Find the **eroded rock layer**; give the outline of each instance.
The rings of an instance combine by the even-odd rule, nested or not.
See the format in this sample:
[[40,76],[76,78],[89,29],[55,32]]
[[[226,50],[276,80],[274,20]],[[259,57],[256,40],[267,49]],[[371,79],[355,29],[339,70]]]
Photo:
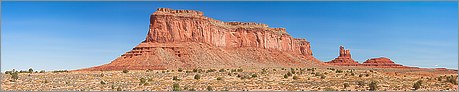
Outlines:
[[343,49],[345,48],[342,46],[340,46],[339,55],[338,57],[331,61],[325,63],[334,65],[347,66],[358,66],[359,64],[359,63],[353,60],[350,53],[350,50]]
[[403,66],[399,64],[395,64],[393,61],[388,58],[384,57],[379,57],[381,58],[375,58],[369,59],[362,63],[361,65],[364,66],[368,66],[383,67],[403,67],[403,68],[407,66]]
[[81,70],[113,70],[132,69],[136,70],[143,69],[197,68],[212,68],[235,67],[299,67],[315,65],[321,65],[322,63],[312,56],[312,52],[310,48],[310,43],[304,39],[293,38],[288,34],[284,28],[270,28],[267,24],[240,22],[224,22],[203,16],[203,12],[191,10],[174,10],[166,8],[160,8],[150,16],[150,27],[146,39],[141,43],[130,51],[122,55],[110,63],[100,66],[83,69]]

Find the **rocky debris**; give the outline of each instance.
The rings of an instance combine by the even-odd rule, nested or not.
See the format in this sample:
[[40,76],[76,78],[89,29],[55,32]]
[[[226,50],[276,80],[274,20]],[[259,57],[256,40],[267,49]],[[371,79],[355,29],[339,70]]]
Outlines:
[[113,70],[132,69],[136,70],[149,69],[189,68],[200,67],[250,67],[254,66],[261,67],[268,67],[287,66],[291,67],[314,66],[320,65],[323,63],[312,56],[312,52],[310,48],[310,43],[304,39],[293,38],[286,32],[285,28],[271,28],[265,24],[249,22],[224,22],[204,16],[202,12],[193,10],[174,10],[166,8],[160,8],[150,16],[150,27],[146,39],[137,46],[132,49],[111,62],[111,63],[81,70]]
[[341,46],[340,45],[339,55],[338,57],[331,61],[325,63],[329,64],[343,66],[358,66],[359,64],[358,62],[354,61],[351,57],[350,49],[349,51],[347,48],[347,50],[343,48],[345,47]]

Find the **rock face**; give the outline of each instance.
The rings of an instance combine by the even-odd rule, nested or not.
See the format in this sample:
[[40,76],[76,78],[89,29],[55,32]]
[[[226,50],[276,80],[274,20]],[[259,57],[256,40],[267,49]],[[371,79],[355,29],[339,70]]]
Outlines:
[[379,57],[381,58],[375,58],[369,59],[362,63],[361,65],[364,66],[368,66],[383,67],[404,67],[404,66],[397,64],[396,64],[388,58],[384,57]]
[[110,63],[100,66],[83,69],[81,70],[111,70],[134,69],[158,69],[181,68],[186,68],[239,67],[297,67],[323,64],[313,56],[309,42],[304,39],[293,38],[286,32],[285,28],[271,28],[265,24],[246,22],[223,22],[204,16],[202,12],[191,10],[174,10],[166,8],[160,8],[150,16],[150,24],[148,33],[145,40],[130,51],[122,55]]
[[338,57],[331,61],[325,63],[334,65],[347,66],[355,66],[359,65],[359,63],[355,61],[351,58],[351,55],[350,50],[343,49],[345,48],[342,46],[340,46],[339,55]]

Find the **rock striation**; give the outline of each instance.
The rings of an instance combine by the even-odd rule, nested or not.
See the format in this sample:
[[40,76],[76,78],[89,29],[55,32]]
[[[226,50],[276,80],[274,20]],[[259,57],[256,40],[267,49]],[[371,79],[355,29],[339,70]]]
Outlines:
[[368,66],[383,67],[389,67],[393,68],[398,67],[405,67],[407,66],[403,66],[399,64],[396,64],[388,58],[384,57],[379,57],[381,58],[372,58],[367,60],[360,65],[364,66]]
[[148,33],[144,41],[132,49],[111,62],[111,63],[81,70],[113,70],[132,69],[136,70],[143,69],[159,69],[182,68],[191,68],[228,67],[274,67],[283,66],[292,67],[309,66],[312,64],[321,64],[320,61],[313,57],[310,44],[306,39],[294,38],[287,33],[285,28],[271,28],[265,24],[249,22],[225,22],[217,20],[204,16],[203,12],[192,10],[175,10],[167,8],[158,8],[150,17],[150,23]]
[[355,61],[351,58],[351,55],[350,50],[346,49],[348,50],[344,49],[343,45],[342,47],[341,45],[339,51],[339,56],[333,60],[332,60],[328,62],[325,63],[329,64],[343,66],[355,66],[359,65],[359,63]]

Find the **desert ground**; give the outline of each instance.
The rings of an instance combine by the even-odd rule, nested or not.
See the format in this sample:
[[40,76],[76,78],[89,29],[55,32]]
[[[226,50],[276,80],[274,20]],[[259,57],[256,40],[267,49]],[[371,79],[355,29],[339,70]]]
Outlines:
[[372,90],[383,91],[410,91],[414,90],[421,91],[458,91],[457,76],[457,70],[414,69],[361,68],[323,67],[317,68],[309,67],[303,68],[267,68],[261,69],[255,68],[212,69],[198,69],[184,70],[180,69],[168,70],[135,70],[113,71],[80,71],[58,72],[30,73],[18,73],[18,79],[13,79],[11,74],[2,73],[2,83],[1,87],[3,91],[210,91],[208,90],[217,91],[368,91]]

